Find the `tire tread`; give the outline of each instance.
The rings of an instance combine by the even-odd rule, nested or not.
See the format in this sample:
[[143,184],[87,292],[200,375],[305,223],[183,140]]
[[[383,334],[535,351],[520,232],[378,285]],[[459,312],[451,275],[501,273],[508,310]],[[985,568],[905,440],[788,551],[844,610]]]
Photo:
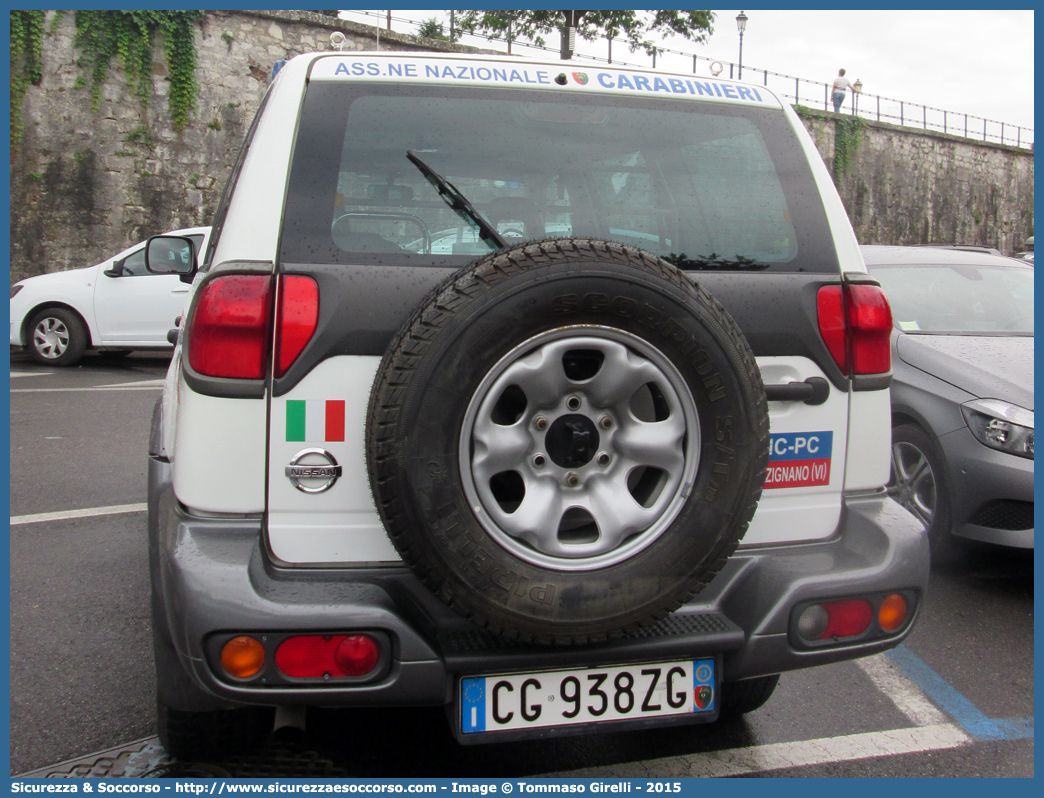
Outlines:
[[390,538],[406,564],[438,598],[483,629],[509,640],[546,645],[582,645],[627,636],[664,618],[699,593],[727,563],[747,529],[760,499],[767,466],[769,433],[767,402],[759,368],[749,346],[733,347],[730,354],[741,363],[740,377],[759,426],[754,430],[761,454],[743,491],[751,498],[740,513],[735,534],[722,534],[705,560],[704,568],[683,585],[668,594],[641,622],[629,624],[610,633],[533,635],[500,624],[477,603],[438,577],[409,542],[403,509],[397,495],[387,489],[394,481],[398,452],[393,445],[395,425],[404,408],[405,385],[434,336],[453,323],[464,303],[520,274],[558,263],[596,258],[654,275],[685,295],[707,323],[719,327],[721,342],[746,341],[738,326],[722,305],[706,290],[668,262],[636,248],[622,244],[585,239],[555,239],[527,244],[477,260],[438,285],[420,302],[388,346],[377,373],[394,377],[380,379],[372,391],[367,421],[368,461],[371,483],[383,488],[372,492]]

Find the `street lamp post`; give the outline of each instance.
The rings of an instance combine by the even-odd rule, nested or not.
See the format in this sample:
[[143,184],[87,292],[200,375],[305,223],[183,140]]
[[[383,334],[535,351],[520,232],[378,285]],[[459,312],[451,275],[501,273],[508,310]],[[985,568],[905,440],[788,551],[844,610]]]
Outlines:
[[571,10],[564,11],[565,17],[565,23],[561,30],[561,59],[566,60],[571,59],[574,53],[576,44],[576,28],[579,18],[587,12]]
[[858,97],[862,90],[863,85],[860,79],[857,78],[855,82],[852,86],[853,90],[853,115],[858,115]]
[[742,81],[742,55],[743,37],[748,19],[748,18],[742,9],[736,19],[739,35],[739,50],[738,79]]

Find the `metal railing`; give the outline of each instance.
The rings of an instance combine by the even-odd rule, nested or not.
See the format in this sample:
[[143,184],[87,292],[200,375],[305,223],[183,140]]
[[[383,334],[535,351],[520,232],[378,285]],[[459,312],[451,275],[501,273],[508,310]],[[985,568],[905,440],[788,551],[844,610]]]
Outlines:
[[[864,92],[858,93],[849,92],[840,113],[905,127],[944,133],[973,140],[996,143],[1032,150],[1034,145],[1034,129],[973,115]],[[644,53],[630,52],[626,41],[620,39],[606,40],[606,58],[580,53],[573,54],[573,62],[600,63],[619,67],[662,68],[669,71],[711,74],[710,65],[716,62],[722,65],[721,77],[741,80],[739,64],[670,48],[659,48],[646,63],[636,62]],[[764,85],[782,98],[807,107],[831,112],[830,84],[745,65],[742,70],[745,82]],[[515,55],[559,55],[558,48],[538,45],[517,39],[511,41],[482,34],[457,33],[454,40],[458,43],[489,47],[493,45]],[[392,14],[391,21],[399,25],[398,32],[415,33],[422,23]],[[380,28],[387,24],[388,12],[350,11],[349,14],[375,19]],[[613,56],[614,45],[627,56],[627,61]]]

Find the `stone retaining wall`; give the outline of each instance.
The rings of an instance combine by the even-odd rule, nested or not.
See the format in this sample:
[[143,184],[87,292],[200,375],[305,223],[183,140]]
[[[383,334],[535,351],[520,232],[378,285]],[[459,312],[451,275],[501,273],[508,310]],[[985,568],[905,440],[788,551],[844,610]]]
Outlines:
[[[273,63],[303,52],[329,49],[329,35],[337,29],[345,34],[348,50],[374,49],[374,28],[303,11],[209,11],[197,31],[199,97],[195,117],[180,135],[172,130],[167,109],[166,65],[159,40],[153,64],[155,95],[145,111],[129,90],[121,65],[113,59],[98,111],[92,111],[88,75],[76,64],[74,12],[47,15],[43,45],[43,80],[39,86],[30,86],[23,103],[24,137],[12,154],[11,282],[34,274],[90,265],[160,231],[209,223],[239,147],[266,88]],[[868,243],[917,243],[955,241],[996,246],[1007,252],[1017,250],[1033,229],[1033,155],[1013,148],[972,143],[958,138],[869,123],[849,171],[840,177],[840,191],[861,241]],[[477,52],[472,48],[381,30],[381,49]],[[830,113],[802,111],[823,157],[832,168],[835,117]]]
[[[43,80],[39,86],[30,86],[23,104],[24,137],[12,156],[11,282],[35,274],[94,264],[143,239],[166,230],[209,223],[243,139],[268,84],[273,63],[304,52],[330,49],[329,35],[336,30],[346,34],[345,50],[374,50],[375,28],[306,11],[208,11],[196,37],[199,92],[195,117],[180,135],[172,130],[167,105],[167,69],[159,33],[153,64],[155,94],[146,112],[129,89],[119,58],[113,58],[97,112],[91,109],[89,77],[76,63],[74,14],[70,10],[55,22],[55,12],[47,12],[43,42]],[[484,52],[473,48],[381,30],[380,50],[439,50],[445,52]]]
[[[946,134],[863,120],[860,139],[846,171],[834,179],[860,243],[906,245],[936,243],[956,243],[994,247],[1009,255],[1024,248],[1024,242],[1034,231],[1034,152],[1010,146],[980,142]],[[832,175],[837,124],[848,124],[849,116],[800,108],[803,119]]]

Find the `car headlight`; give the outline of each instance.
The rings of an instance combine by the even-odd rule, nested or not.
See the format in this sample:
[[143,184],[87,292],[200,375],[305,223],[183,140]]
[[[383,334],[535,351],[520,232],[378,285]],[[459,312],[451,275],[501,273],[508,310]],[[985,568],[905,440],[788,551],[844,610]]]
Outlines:
[[962,404],[962,413],[974,437],[988,447],[1030,459],[1034,459],[1034,412],[998,399],[980,399]]
[[21,291],[24,285],[20,284],[16,284],[11,287],[10,297],[13,298]]

